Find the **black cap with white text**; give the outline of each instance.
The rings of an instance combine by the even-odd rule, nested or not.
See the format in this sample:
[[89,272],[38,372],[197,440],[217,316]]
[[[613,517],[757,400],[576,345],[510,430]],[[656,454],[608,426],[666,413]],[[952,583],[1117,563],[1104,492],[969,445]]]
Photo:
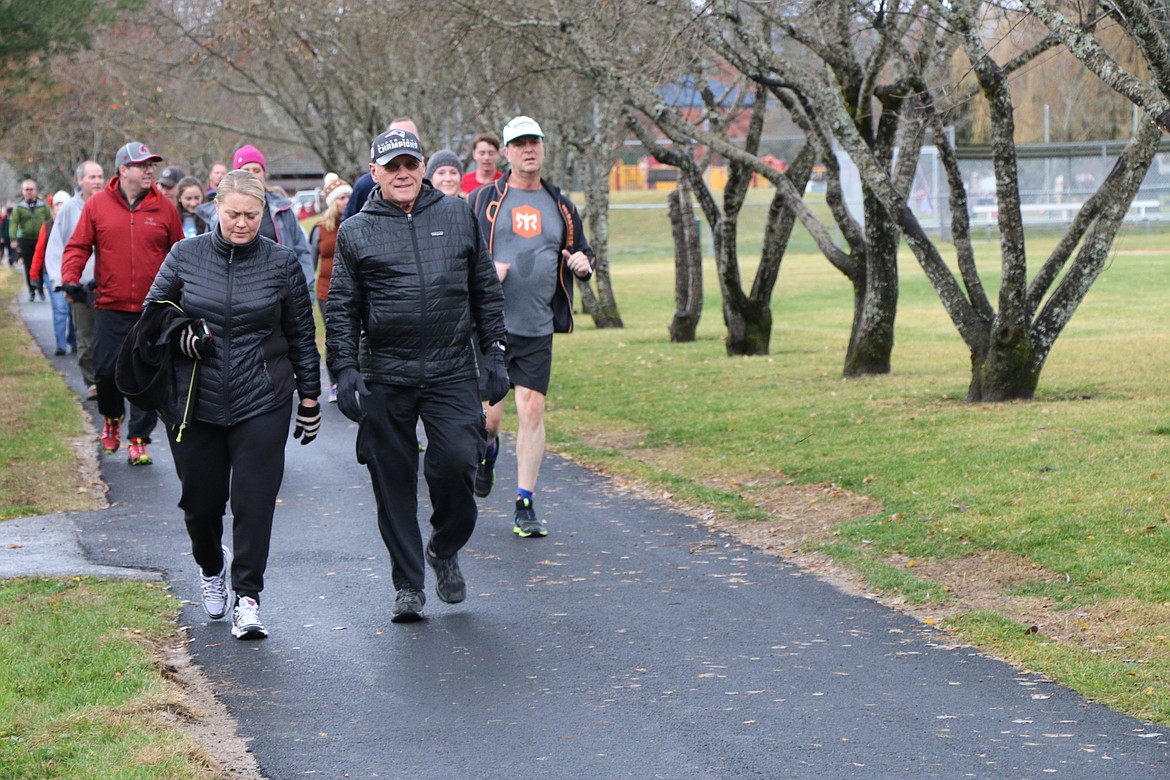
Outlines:
[[371,161],[380,165],[384,165],[397,156],[406,155],[421,161],[423,157],[419,140],[415,134],[401,129],[391,129],[376,137],[371,146]]

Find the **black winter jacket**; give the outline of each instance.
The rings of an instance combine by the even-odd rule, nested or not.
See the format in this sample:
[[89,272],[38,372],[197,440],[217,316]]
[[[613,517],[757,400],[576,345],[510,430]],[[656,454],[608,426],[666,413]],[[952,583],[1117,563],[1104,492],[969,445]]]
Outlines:
[[195,322],[170,302],[160,302],[144,307],[143,313],[124,340],[116,364],[115,379],[118,390],[132,403],[141,409],[156,411],[165,424],[179,427],[179,441],[188,421],[190,395],[189,388],[198,370],[198,362],[185,356],[173,346],[176,332]]
[[481,350],[505,338],[502,288],[472,211],[462,199],[447,197],[425,182],[409,213],[384,200],[377,188],[358,214],[343,222],[339,228],[326,313],[326,345],[328,369],[337,377],[344,369],[360,367],[365,378],[372,382],[420,387],[477,378],[478,372],[472,341],[473,327]]
[[211,352],[201,359],[197,379],[193,420],[224,426],[233,425],[286,404],[295,389],[302,399],[320,396],[320,372],[311,299],[297,256],[289,249],[260,236],[248,244],[236,245],[225,240],[217,230],[175,243],[162,265],[145,302],[170,300],[181,306],[186,316],[205,320],[213,335]]

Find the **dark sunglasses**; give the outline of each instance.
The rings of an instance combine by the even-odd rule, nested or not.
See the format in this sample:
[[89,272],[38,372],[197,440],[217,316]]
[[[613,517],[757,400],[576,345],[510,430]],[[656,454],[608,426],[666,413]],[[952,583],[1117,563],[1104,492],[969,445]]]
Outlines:
[[420,165],[420,161],[412,157],[408,157],[405,161],[400,162],[396,160],[390,161],[382,166],[389,172],[397,172],[400,168],[404,168],[410,171],[416,170]]

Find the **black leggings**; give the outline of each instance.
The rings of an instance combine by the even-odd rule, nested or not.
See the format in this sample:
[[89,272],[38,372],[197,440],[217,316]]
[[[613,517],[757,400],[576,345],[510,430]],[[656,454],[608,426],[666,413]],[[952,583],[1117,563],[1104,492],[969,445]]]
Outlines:
[[182,489],[179,503],[192,544],[193,557],[205,575],[210,576],[221,571],[223,522],[229,497],[233,519],[233,560],[230,583],[238,595],[259,599],[267,564],[275,505],[284,474],[285,450],[292,409],[291,395],[289,402],[274,411],[255,416],[231,426],[226,427],[195,421],[182,431],[182,442],[176,440],[178,426],[168,426],[168,438]]
[[27,285],[30,293],[43,292],[44,288],[42,281],[34,281],[31,276],[31,267],[33,263],[37,242],[37,238],[31,239],[22,238],[17,241],[20,248],[20,252],[24,265],[24,272]]

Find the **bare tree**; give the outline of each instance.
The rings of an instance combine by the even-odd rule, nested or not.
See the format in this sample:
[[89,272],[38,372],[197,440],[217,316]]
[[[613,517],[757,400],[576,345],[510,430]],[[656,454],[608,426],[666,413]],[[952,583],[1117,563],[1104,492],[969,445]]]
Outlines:
[[702,312],[703,297],[702,280],[702,259],[699,236],[692,203],[692,191],[688,179],[684,177],[679,179],[678,186],[668,196],[668,210],[675,250],[675,292],[676,310],[669,327],[671,342],[684,343],[694,341]]
[[[1060,6],[1033,0],[1023,0],[1022,4],[1043,23],[1050,33],[1065,46],[1072,55],[1109,87],[1166,124],[1170,125],[1162,116],[1170,109],[1170,8],[1164,0],[1141,2],[1134,0],[1119,0],[1106,3],[1091,2],[1080,8],[1081,16],[1073,21]],[[1106,34],[1124,33],[1140,58],[1138,62],[1150,71],[1147,77],[1136,67],[1128,67],[1102,42],[1101,26],[1109,28]]]
[[992,150],[998,203],[1001,269],[998,310],[989,303],[975,263],[967,220],[966,192],[938,118],[945,103],[945,85],[930,86],[925,72],[917,76],[918,95],[947,161],[960,279],[952,272],[907,205],[904,193],[845,116],[848,112],[839,92],[775,60],[769,63],[778,78],[799,82],[801,92],[822,113],[821,121],[857,164],[863,181],[900,228],[972,354],[972,378],[968,396],[971,401],[1032,398],[1049,351],[1101,270],[1111,245],[1153,156],[1158,132],[1148,122],[1130,142],[1111,173],[1084,206],[1066,235],[1030,281],[1028,275],[1013,128],[1013,105],[1008,76],[1013,69],[1051,47],[1052,40],[1042,40],[1003,66],[993,59],[981,34],[986,22],[979,7],[970,2],[930,2],[921,23],[940,25],[957,34],[991,111],[993,132]]
[[[832,138],[857,165],[861,180],[889,219],[901,230],[968,347],[973,361],[969,400],[1006,400],[1032,397],[1050,349],[1097,277],[1155,150],[1158,136],[1151,122],[1142,126],[1094,195],[1085,203],[1068,232],[1031,280],[1028,276],[1013,133],[1013,109],[1008,74],[1054,44],[1045,38],[1002,66],[991,57],[981,33],[987,27],[982,8],[970,2],[931,2],[906,9],[916,15],[913,29],[941,29],[957,35],[990,107],[994,131],[993,152],[999,207],[1001,274],[998,309],[989,301],[977,269],[970,239],[965,187],[942,131],[940,116],[946,110],[949,82],[932,81],[932,73],[904,57],[905,82],[940,144],[946,161],[959,265],[958,279],[909,208],[899,174],[859,130],[848,91],[797,58],[775,56],[768,39],[739,36],[745,11],[758,11],[764,3],[711,2],[693,17],[711,49],[741,56],[731,60],[762,83],[780,85],[798,95],[806,115],[819,134]],[[785,205],[793,209],[829,257],[836,250],[788,183],[761,160],[694,125],[687,133],[727,158],[741,160],[789,194]],[[633,102],[649,107],[657,124],[679,124],[666,108],[644,92]],[[818,33],[843,46],[851,26],[820,27]],[[1124,83],[1135,94],[1143,94],[1135,78]],[[737,40],[742,49],[728,46],[728,40]]]
[[[247,3],[192,4],[181,0],[154,0],[159,42],[157,48],[140,52],[140,67],[174,74],[181,69],[186,82],[213,85],[218,95],[249,107],[245,111],[203,112],[183,100],[183,94],[160,95],[155,107],[183,124],[274,143],[293,144],[310,149],[329,170],[359,172],[368,159],[368,142],[398,116],[412,116],[428,149],[446,146],[465,152],[467,140],[481,128],[485,103],[481,92],[467,87],[479,59],[460,54],[459,43],[465,43],[465,28],[446,8],[419,5],[402,0],[299,4]],[[176,63],[175,51],[186,54]]]
[[[890,369],[898,295],[897,251],[902,239],[897,223],[889,219],[879,197],[863,187],[859,225],[844,198],[832,131],[814,97],[800,87],[801,82],[813,81],[836,89],[853,128],[899,191],[906,194],[915,171],[923,136],[915,76],[943,69],[954,46],[943,31],[922,24],[911,3],[814,3],[776,8],[769,3],[712,3],[696,20],[707,44],[758,83],[767,87],[806,133],[827,168],[827,201],[848,250],[819,241],[829,261],[849,279],[854,289],[854,316],[844,367],[844,376],[887,373]],[[804,67],[778,66],[780,60],[806,63]],[[788,77],[793,71],[800,71],[797,80]]]

